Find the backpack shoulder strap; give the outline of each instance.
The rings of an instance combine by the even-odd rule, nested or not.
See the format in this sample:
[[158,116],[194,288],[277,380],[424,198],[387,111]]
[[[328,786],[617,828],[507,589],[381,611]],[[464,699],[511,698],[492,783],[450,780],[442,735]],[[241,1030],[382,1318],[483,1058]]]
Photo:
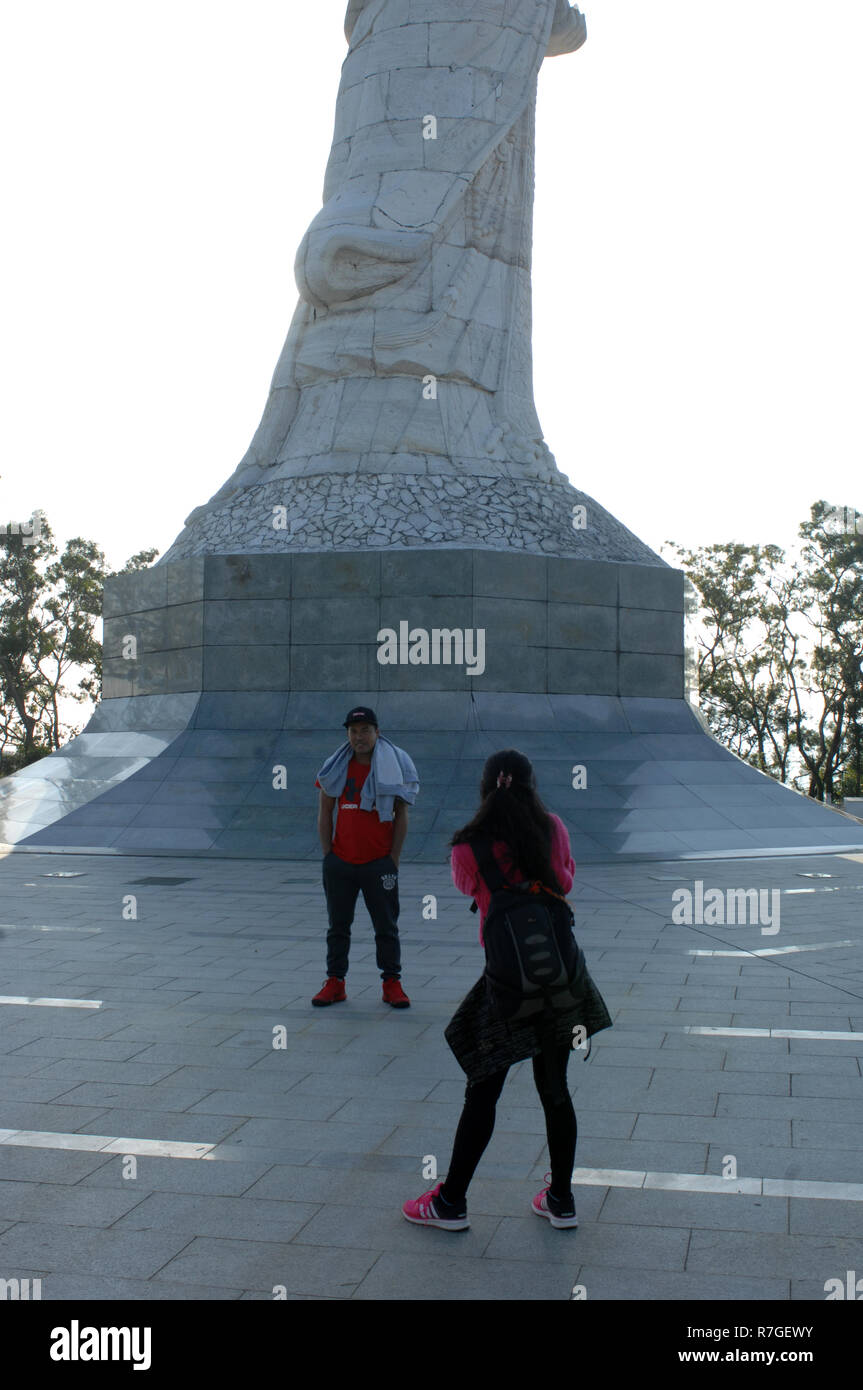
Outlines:
[[507,885],[493,850],[492,841],[485,837],[479,837],[469,843],[478,865],[480,873],[489,890],[493,894]]

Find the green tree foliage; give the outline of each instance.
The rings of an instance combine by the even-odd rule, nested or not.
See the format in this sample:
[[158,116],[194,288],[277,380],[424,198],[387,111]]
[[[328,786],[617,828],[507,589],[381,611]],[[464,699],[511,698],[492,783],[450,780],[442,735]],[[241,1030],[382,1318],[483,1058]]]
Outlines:
[[[6,774],[56,750],[77,730],[62,721],[61,703],[69,699],[81,705],[98,699],[101,691],[101,646],[93,631],[100,615],[104,582],[116,574],[106,566],[104,553],[95,543],[79,537],[70,540],[60,554],[47,521],[43,517],[27,536],[11,526],[0,527],[0,774]],[[118,574],[147,567],[159,553],[150,549],[133,556]]]
[[694,550],[672,547],[699,597],[698,676],[702,710],[716,738],[752,765],[822,801],[859,792],[863,779],[863,519],[850,509],[838,509],[821,500],[812,506],[810,519],[800,525],[801,545],[792,557],[775,545],[718,544]]

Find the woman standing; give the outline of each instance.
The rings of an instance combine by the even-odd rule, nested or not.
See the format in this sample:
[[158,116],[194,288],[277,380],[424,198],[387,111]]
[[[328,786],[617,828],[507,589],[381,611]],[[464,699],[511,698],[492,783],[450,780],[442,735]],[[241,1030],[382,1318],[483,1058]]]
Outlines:
[[[585,991],[578,1003],[554,1016],[552,1040],[544,1030],[550,1025],[503,1020],[489,996],[484,975],[474,986],[445,1030],[446,1039],[468,1078],[463,1112],[456,1133],[448,1177],[430,1192],[403,1205],[403,1214],[410,1222],[453,1230],[467,1229],[466,1191],[493,1132],[496,1106],[510,1066],[532,1056],[534,1080],[544,1110],[551,1165],[551,1185],[533,1197],[532,1210],[558,1228],[577,1226],[571,1183],[578,1126],[565,1079],[575,1028],[582,1026],[587,1037],[612,1024],[605,1003],[585,969]],[[557,816],[548,812],[537,794],[535,774],[529,759],[514,749],[490,756],[482,774],[480,807],[470,823],[452,837],[452,876],[457,889],[474,899],[480,915],[480,943],[492,894],[480,871],[471,842],[490,839],[495,859],[504,878],[511,883],[538,881],[555,895],[565,895],[572,886],[575,867],[566,828]]]

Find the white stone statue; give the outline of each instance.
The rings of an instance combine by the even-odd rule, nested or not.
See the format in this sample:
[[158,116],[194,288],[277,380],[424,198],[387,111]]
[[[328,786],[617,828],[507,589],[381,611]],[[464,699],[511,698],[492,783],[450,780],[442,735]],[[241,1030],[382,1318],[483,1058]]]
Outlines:
[[[202,552],[470,542],[559,550],[561,541],[545,545],[539,511],[560,509],[535,484],[565,488],[564,511],[574,495],[544,443],[533,400],[531,340],[531,264],[535,104],[538,72],[545,56],[574,52],[587,38],[583,15],[564,0],[349,0],[345,28],[350,48],[343,68],[321,210],[306,231],[295,262],[301,298],[274,376],[262,422],[235,473],[207,505],[196,510],[166,559]],[[477,521],[464,520],[476,501],[495,493],[496,503]],[[577,544],[565,514],[566,552]],[[281,503],[284,514],[281,534],[271,517]],[[440,512],[441,493],[456,505]]]

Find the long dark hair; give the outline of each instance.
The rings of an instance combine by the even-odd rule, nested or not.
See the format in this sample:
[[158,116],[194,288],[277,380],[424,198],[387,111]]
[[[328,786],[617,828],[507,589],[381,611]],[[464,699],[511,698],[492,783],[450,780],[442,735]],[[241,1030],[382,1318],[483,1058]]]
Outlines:
[[538,795],[534,769],[528,758],[517,750],[509,749],[493,754],[487,761],[483,770],[480,787],[481,805],[471,821],[454,834],[450,843],[454,846],[482,837],[506,842],[514,863],[527,880],[538,880],[559,892],[560,886],[551,865],[552,826],[549,813]]

